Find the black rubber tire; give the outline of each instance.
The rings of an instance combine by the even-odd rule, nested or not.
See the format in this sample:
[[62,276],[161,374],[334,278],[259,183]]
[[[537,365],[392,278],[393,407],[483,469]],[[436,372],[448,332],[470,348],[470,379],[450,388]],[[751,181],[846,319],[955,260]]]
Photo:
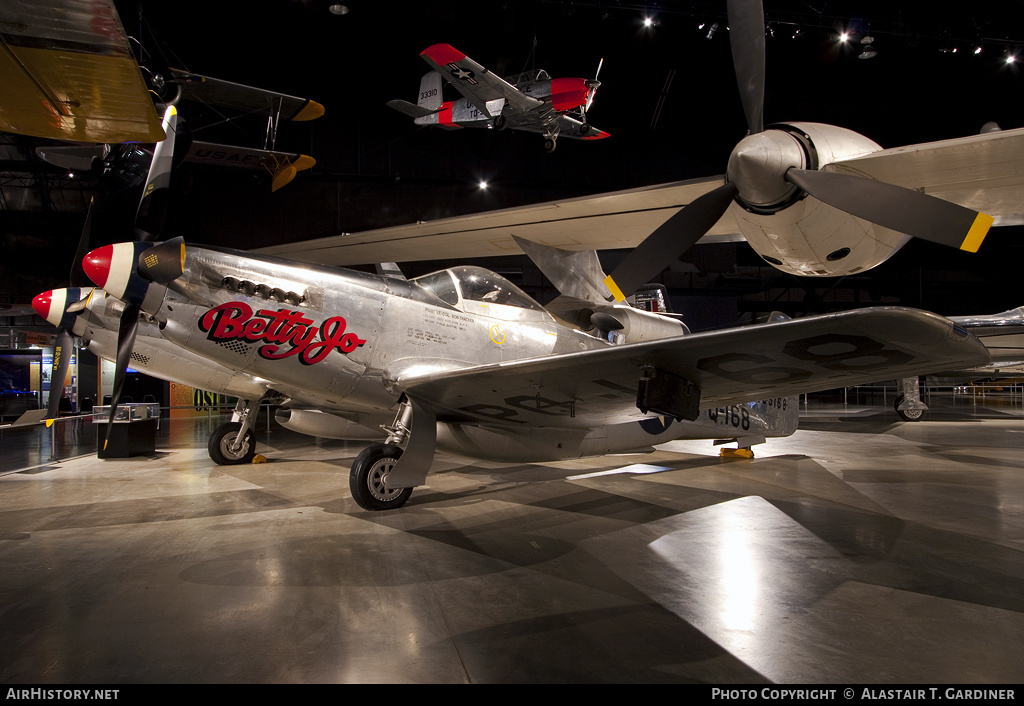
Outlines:
[[544,142],[544,150],[548,153],[554,152],[557,145],[555,140],[551,138],[546,138]]
[[356,458],[350,470],[350,491],[353,498],[361,508],[372,511],[396,509],[402,507],[412,494],[412,488],[386,489],[386,479],[391,469],[402,455],[402,449],[396,446],[380,443],[375,443],[363,450]]
[[894,403],[894,409],[900,418],[904,421],[913,422],[922,421],[925,417],[927,413],[926,410],[902,410],[898,409],[899,405],[903,402],[905,396],[899,395]]
[[228,422],[217,427],[211,435],[208,442],[208,451],[212,460],[219,465],[234,465],[251,463],[255,455],[255,442],[253,432],[249,429],[239,453],[235,454],[231,453],[229,446],[237,436],[242,424],[236,422]]
[[498,115],[493,119],[492,124],[495,130],[501,131],[507,129],[507,118],[503,115]]

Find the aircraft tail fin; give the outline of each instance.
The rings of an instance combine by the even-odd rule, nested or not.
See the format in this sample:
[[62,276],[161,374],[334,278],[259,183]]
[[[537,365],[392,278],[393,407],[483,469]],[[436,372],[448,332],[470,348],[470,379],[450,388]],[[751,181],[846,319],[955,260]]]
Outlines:
[[378,274],[404,280],[407,279],[396,262],[381,262],[374,265]]
[[440,73],[436,71],[430,71],[421,78],[417,104],[420,108],[429,112],[433,112],[440,109],[443,101],[442,96],[442,78]]
[[555,286],[561,294],[569,298],[597,303],[605,303],[613,300],[611,293],[604,283],[606,276],[602,268],[595,250],[571,252],[529,241],[513,235],[513,238],[517,244]]

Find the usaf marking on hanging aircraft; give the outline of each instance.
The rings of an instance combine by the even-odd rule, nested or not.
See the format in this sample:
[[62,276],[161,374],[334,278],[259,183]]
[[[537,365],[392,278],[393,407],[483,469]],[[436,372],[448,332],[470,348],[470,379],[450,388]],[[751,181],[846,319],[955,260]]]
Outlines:
[[[513,236],[564,250],[616,249],[635,248],[630,266],[619,274],[631,281],[653,278],[696,242],[743,239],[767,262],[781,271],[802,276],[837,277],[865,271],[886,261],[913,236],[973,252],[978,249],[990,225],[1024,225],[1024,129],[997,131],[955,139],[883,150],[876,142],[842,127],[806,122],[764,124],[762,116],[765,69],[763,9],[759,0],[730,0],[728,6],[731,47],[749,132],[730,154],[724,175],[565,200],[262,248],[259,252],[323,264],[347,265],[383,259],[406,261],[504,256],[521,252]],[[623,281],[613,272],[611,285]]]

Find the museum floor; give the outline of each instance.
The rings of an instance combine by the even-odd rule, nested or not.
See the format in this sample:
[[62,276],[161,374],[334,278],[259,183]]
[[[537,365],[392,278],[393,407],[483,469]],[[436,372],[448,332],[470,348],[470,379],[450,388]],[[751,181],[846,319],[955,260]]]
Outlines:
[[831,683],[1020,683],[1024,671],[1024,410],[994,396],[979,404],[940,402],[926,422],[901,423],[889,406],[809,406],[796,435],[757,447],[755,459],[720,459],[710,442],[673,442],[654,454],[505,468],[447,458],[403,509],[385,514],[362,511],[348,496],[347,468],[359,445],[308,439],[257,424],[265,463],[218,468],[205,453],[206,422],[163,422],[156,455],[101,461],[90,455],[50,464],[46,444],[14,430],[0,436],[7,471],[0,483],[0,683],[525,683],[584,682]]

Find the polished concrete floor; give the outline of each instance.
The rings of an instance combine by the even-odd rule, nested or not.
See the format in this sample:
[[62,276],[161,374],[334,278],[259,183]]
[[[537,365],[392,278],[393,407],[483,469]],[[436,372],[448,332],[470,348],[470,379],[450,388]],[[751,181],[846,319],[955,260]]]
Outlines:
[[[37,462],[0,478],[0,683],[468,683],[701,682],[717,684],[800,683],[1019,683],[1024,675],[1024,424],[1020,407],[992,397],[982,405],[942,403],[926,422],[901,423],[888,406],[809,406],[798,434],[757,447],[755,459],[721,459],[709,442],[674,442],[649,455],[506,467],[447,459],[401,511],[364,512],[348,496],[347,467],[360,446],[259,430],[265,464],[217,468],[205,453],[206,423],[164,422],[156,455],[101,461],[90,455],[56,463]],[[31,439],[8,430],[0,438],[8,472],[30,456]],[[36,456],[50,453],[39,441]]]

